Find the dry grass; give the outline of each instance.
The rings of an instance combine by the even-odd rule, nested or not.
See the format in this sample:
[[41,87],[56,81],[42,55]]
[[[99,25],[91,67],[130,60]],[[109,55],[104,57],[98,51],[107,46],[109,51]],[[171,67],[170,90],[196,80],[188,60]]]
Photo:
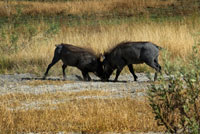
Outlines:
[[22,12],[23,14],[32,15],[39,15],[37,14],[44,15],[56,15],[63,14],[61,15],[74,14],[79,14],[77,15],[86,14],[99,14],[103,15],[106,11],[108,13],[110,12],[117,11],[122,13],[127,11],[134,14],[142,12],[149,12],[145,10],[145,8],[150,7],[156,8],[163,7],[173,4],[177,4],[176,0],[167,0],[169,1],[155,0],[148,1],[140,0],[133,0],[135,1],[129,0],[102,0],[100,1],[79,1],[59,2],[28,2],[24,1],[20,2],[16,1],[12,1],[6,2],[0,1],[0,16],[8,16],[12,15],[17,14],[17,8],[15,7],[22,7]]
[[[55,45],[63,42],[83,47],[91,48],[98,54],[103,53],[118,43],[125,40],[130,41],[149,41],[154,43],[168,50],[172,53],[172,59],[177,57],[186,58],[190,54],[191,48],[195,41],[193,34],[194,33],[198,32],[199,28],[199,24],[195,24],[195,29],[190,27],[188,23],[182,23],[184,24],[178,23],[176,24],[167,22],[163,23],[150,22],[148,23],[135,23],[131,24],[111,25],[112,26],[103,25],[91,27],[86,26],[74,27],[67,27],[63,26],[58,34],[55,37],[47,39],[49,40],[43,42],[39,40],[34,40],[30,46],[26,47],[22,50],[10,55],[5,54],[4,56],[13,64],[15,65],[14,69],[19,68],[23,68],[23,72],[34,72],[39,73],[43,72],[47,66],[52,60],[55,47]],[[59,63],[56,68],[59,68],[58,72],[61,74],[61,66]],[[23,42],[23,37],[19,39],[19,43],[21,39]]]
[[[50,63],[53,56],[53,52],[55,48],[55,44],[63,43],[67,43],[82,47],[91,48],[98,54],[103,53],[118,43],[125,40],[132,41],[150,41],[172,52],[172,59],[179,57],[185,59],[191,51],[191,47],[195,41],[194,34],[200,30],[200,26],[198,22],[199,18],[192,17],[183,17],[183,21],[172,21],[156,22],[151,20],[147,17],[146,19],[138,21],[131,20],[127,22],[126,21],[116,22],[119,20],[107,20],[108,21],[112,21],[107,24],[102,21],[106,21],[102,19],[96,20],[102,22],[102,23],[85,25],[76,25],[75,27],[67,25],[62,21],[47,23],[44,21],[40,21],[39,24],[32,21],[28,22],[28,26],[20,25],[16,27],[14,25],[18,24],[17,20],[14,24],[5,24],[1,29],[1,33],[0,44],[2,55],[2,59],[0,59],[0,72],[7,73],[20,72],[29,72],[39,74],[43,73],[48,64]],[[79,15],[88,14],[94,14],[98,16],[103,16],[112,12],[122,13],[127,11],[126,15],[135,13],[136,12],[142,12],[149,7],[158,8],[173,5],[181,5],[175,0],[170,0],[166,1],[158,0],[145,1],[137,0],[134,1],[130,0],[105,0],[101,1],[80,1],[58,2],[28,2],[10,1],[7,3],[0,0],[0,12],[1,16],[16,14],[17,10],[17,6],[21,6],[22,14],[21,15],[25,14],[55,15],[61,12],[69,14],[75,14]],[[59,31],[56,35],[48,37],[44,33],[49,30],[49,26],[54,23],[60,23]],[[50,74],[54,72],[57,74],[61,74],[61,66],[59,63],[55,68],[60,68],[58,71],[50,71]],[[146,66],[140,66],[136,67],[141,71],[146,70]],[[66,71],[74,73],[73,69],[69,67]],[[83,23],[88,21],[87,19],[85,20],[75,20],[78,22],[83,21]],[[148,17],[148,10],[144,12]],[[36,31],[36,33],[32,35],[33,32]]]
[[45,85],[62,85],[70,83],[75,83],[72,81],[68,81],[64,80],[66,81],[57,80],[57,81],[48,80],[42,81],[44,80],[35,80],[33,81],[28,81],[24,84],[31,86]]
[[[62,99],[60,100],[69,99],[76,99],[77,97],[86,96],[107,96],[111,94],[112,93],[104,91],[98,90],[82,90],[84,91],[74,92],[62,92],[50,93],[38,94],[40,95],[32,94],[28,94],[16,93],[3,95],[0,99],[2,104],[12,104],[12,106],[14,106],[15,102],[20,102],[29,101],[27,102],[36,101],[49,100]],[[16,107],[12,107],[12,108],[16,108]]]
[[[77,99],[76,96],[102,96],[109,95],[109,92],[97,91],[82,91],[84,92],[72,93],[66,93],[44,94],[40,95],[22,94],[16,94],[0,96],[1,103],[0,110],[0,128],[1,132],[9,133],[24,132],[57,132],[61,131],[68,132],[109,132],[128,132],[133,131],[135,132],[162,131],[165,129],[157,126],[148,101],[144,98],[139,99],[133,99],[128,97],[119,99],[94,99],[90,98],[86,99]],[[36,107],[27,109],[26,108],[15,110],[18,107],[23,107],[24,100],[27,104],[37,100],[38,101]],[[43,102],[49,100],[45,105],[39,105],[39,102]],[[62,99],[65,101],[54,103],[52,103],[56,100],[60,100]],[[65,100],[65,98],[70,98],[70,100]],[[11,101],[16,102],[11,104]],[[10,110],[11,107],[14,110]]]

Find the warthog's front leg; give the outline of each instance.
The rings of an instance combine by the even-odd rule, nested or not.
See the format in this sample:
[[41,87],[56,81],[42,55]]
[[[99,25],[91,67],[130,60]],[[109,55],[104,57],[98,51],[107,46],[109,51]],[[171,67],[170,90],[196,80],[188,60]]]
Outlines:
[[131,63],[130,65],[128,65],[129,70],[132,74],[134,78],[134,81],[137,81],[137,77],[138,78],[135,73],[133,67]]
[[88,73],[89,72],[82,71],[82,74],[85,81],[90,81],[91,79],[91,78]]
[[117,69],[116,76],[114,80],[114,82],[117,82],[119,76],[123,68],[124,67],[120,67],[118,68]]

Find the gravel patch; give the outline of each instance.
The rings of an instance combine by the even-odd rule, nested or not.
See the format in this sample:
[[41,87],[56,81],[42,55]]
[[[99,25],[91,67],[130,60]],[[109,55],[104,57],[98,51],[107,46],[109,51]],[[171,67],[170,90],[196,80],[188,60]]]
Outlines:
[[[82,80],[80,76],[72,75],[67,76],[67,80],[63,81],[62,77],[58,77],[50,76],[45,80],[42,80],[42,78],[37,76],[33,74],[20,74],[4,75],[0,75],[0,95],[19,93],[26,94],[35,94],[35,95],[47,93],[55,93],[62,92],[69,93],[85,91],[93,91],[91,90],[98,91],[103,91],[108,92],[111,94],[105,96],[103,95],[94,96],[94,95],[90,96],[86,95],[87,96],[79,96],[75,98],[78,99],[89,99],[87,98],[96,99],[105,99],[116,98],[133,97],[139,99],[144,96],[145,96],[149,85],[150,85],[150,81],[144,73],[138,73],[137,75],[139,79],[135,82],[132,75],[128,74],[124,75],[120,75],[119,80],[119,82],[101,82],[96,76],[92,75],[91,74],[92,81],[87,82]],[[44,101],[39,100],[35,100],[31,102],[21,102],[21,106],[14,108],[16,109],[9,109],[12,110],[21,109],[26,110],[35,108],[38,109],[42,108],[41,105],[44,104],[44,105],[49,103],[53,104],[60,103],[72,100],[74,98],[64,98],[66,99],[61,98],[63,99],[43,100]],[[28,84],[31,82],[39,82],[38,81],[41,83],[34,85]],[[63,84],[54,84],[57,82],[61,82]],[[111,80],[115,78],[114,74],[111,78]],[[44,84],[47,82],[49,84]]]
[[[84,81],[82,81],[80,76],[72,75],[68,76],[65,84],[61,77],[54,77],[50,76],[45,80],[52,81],[63,81],[63,83],[64,84],[58,85],[54,84],[50,84],[42,85],[44,84],[34,86],[28,85],[27,82],[39,80],[46,82],[39,77],[37,77],[33,74],[22,74],[4,75],[0,75],[0,94],[17,93],[23,93],[40,94],[48,92],[48,93],[52,93],[60,91],[67,92],[78,92],[84,90],[100,90],[113,92],[117,92],[120,98],[122,93],[128,93],[133,96],[141,96],[145,95],[144,92],[147,89],[150,81],[144,73],[138,73],[137,75],[139,79],[137,80],[139,81],[135,82],[132,75],[128,74],[124,75],[120,75],[119,80],[118,82],[111,82],[113,81],[107,82],[101,82],[96,76],[92,75],[91,76],[93,80],[93,81],[88,82]],[[112,75],[111,80],[114,79],[114,75],[113,77]]]

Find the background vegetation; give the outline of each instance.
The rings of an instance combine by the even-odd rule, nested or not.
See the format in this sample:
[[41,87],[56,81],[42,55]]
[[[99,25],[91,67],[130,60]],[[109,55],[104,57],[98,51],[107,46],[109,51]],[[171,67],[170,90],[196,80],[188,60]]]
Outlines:
[[[40,75],[43,73],[46,67],[50,62],[53,56],[53,52],[55,48],[55,44],[64,43],[70,43],[79,46],[92,48],[97,54],[102,53],[114,45],[124,40],[137,41],[151,41],[173,53],[171,60],[175,57],[180,56],[183,60],[191,51],[191,47],[194,43],[194,36],[200,28],[199,23],[200,18],[198,14],[199,10],[199,1],[197,0],[190,1],[184,0],[153,0],[149,1],[133,0],[64,0],[53,2],[51,0],[35,1],[14,1],[9,0],[5,1],[0,1],[0,51],[1,55],[0,62],[0,73],[14,73],[31,72]],[[137,71],[143,71],[147,69],[146,66],[137,66]],[[60,70],[55,69],[54,71],[49,71],[51,73],[61,74]]]

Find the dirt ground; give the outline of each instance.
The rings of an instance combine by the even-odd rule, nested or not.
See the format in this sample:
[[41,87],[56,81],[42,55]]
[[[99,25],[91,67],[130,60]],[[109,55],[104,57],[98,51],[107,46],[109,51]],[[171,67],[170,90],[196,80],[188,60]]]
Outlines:
[[[127,93],[134,97],[141,96],[145,95],[145,91],[148,89],[148,85],[150,85],[151,81],[147,78],[146,74],[142,73],[137,73],[138,79],[139,80],[135,82],[132,75],[128,74],[120,75],[118,80],[120,81],[116,82],[111,81],[114,79],[114,75],[112,76],[111,77],[109,82],[101,82],[100,79],[95,76],[91,74],[90,75],[92,79],[93,80],[88,82],[82,80],[82,76],[80,75],[68,75],[66,80],[64,81],[61,76],[59,77],[52,76],[48,76],[46,80],[42,80],[42,78],[38,77],[33,74],[20,74],[4,75],[0,75],[0,94],[17,93],[27,93],[40,94],[46,92],[55,92],[59,91],[72,92],[77,92],[83,90],[102,90],[115,92],[119,93],[117,94],[119,95],[114,97],[121,97],[121,94],[126,93]],[[58,83],[62,83],[63,84],[58,84]]]

